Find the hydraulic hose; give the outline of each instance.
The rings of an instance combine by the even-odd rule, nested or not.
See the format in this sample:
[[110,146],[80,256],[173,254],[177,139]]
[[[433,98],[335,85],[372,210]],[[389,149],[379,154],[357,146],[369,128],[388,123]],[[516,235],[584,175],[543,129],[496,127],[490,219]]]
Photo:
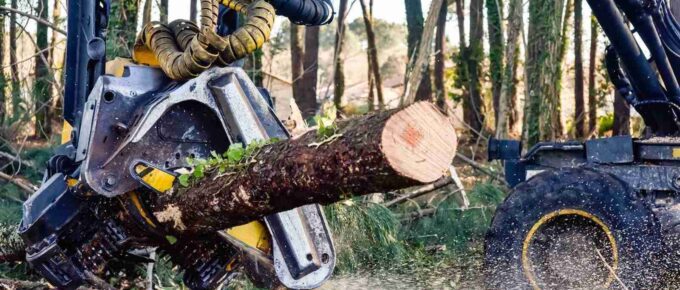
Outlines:
[[138,37],[135,49],[135,55],[146,48],[152,52],[158,64],[168,77],[178,80],[193,78],[214,64],[225,66],[252,53],[261,47],[269,39],[275,16],[275,8],[265,1],[221,0],[222,4],[247,16],[244,25],[226,37],[222,37],[216,34],[215,29],[219,5],[217,0],[201,0],[201,26],[200,30],[192,21],[178,20],[168,24],[152,22],[146,25]]
[[299,24],[310,25],[314,26],[319,25],[324,25],[329,23],[333,20],[334,14],[333,4],[329,0],[268,0],[276,9],[277,14],[289,18],[292,23]]

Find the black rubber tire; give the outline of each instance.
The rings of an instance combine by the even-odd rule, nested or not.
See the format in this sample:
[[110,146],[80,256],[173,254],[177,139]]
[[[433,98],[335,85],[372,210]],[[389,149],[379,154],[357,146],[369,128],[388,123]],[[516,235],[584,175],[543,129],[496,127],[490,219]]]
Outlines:
[[[617,243],[619,259],[617,275],[629,289],[646,289],[653,288],[660,274],[657,270],[658,256],[662,251],[663,245],[659,225],[647,203],[640,198],[629,186],[612,176],[585,169],[562,169],[542,173],[517,186],[498,208],[486,237],[485,250],[485,278],[487,287],[491,289],[532,289],[531,285],[525,275],[522,265],[522,255],[523,243],[531,228],[545,215],[562,209],[576,209],[589,213],[598,218],[609,227]],[[610,284],[612,288],[623,288],[617,280]]]

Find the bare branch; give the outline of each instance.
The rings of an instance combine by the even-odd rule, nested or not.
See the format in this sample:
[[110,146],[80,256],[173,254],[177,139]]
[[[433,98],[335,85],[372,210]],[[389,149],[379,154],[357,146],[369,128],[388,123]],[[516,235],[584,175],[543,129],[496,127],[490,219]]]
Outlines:
[[0,6],[0,11],[7,11],[13,13],[19,14],[23,16],[34,20],[49,27],[54,31],[58,32],[66,36],[67,34],[68,33],[49,21],[41,18],[22,11],[8,7]]

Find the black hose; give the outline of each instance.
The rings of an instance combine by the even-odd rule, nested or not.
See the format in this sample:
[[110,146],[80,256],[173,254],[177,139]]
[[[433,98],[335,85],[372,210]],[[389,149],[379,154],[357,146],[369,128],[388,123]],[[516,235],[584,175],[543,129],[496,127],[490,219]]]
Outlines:
[[328,24],[332,21],[335,13],[333,6],[330,0],[269,0],[268,2],[276,9],[277,15],[285,16],[290,19],[290,21],[296,24],[315,26]]

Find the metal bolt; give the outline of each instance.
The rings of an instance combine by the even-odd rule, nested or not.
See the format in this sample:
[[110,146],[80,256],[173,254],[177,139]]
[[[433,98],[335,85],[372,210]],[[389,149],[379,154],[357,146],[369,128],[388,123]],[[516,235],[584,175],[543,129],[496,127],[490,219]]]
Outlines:
[[113,176],[109,176],[106,178],[105,185],[108,186],[113,186],[115,185],[117,181],[115,177]]

